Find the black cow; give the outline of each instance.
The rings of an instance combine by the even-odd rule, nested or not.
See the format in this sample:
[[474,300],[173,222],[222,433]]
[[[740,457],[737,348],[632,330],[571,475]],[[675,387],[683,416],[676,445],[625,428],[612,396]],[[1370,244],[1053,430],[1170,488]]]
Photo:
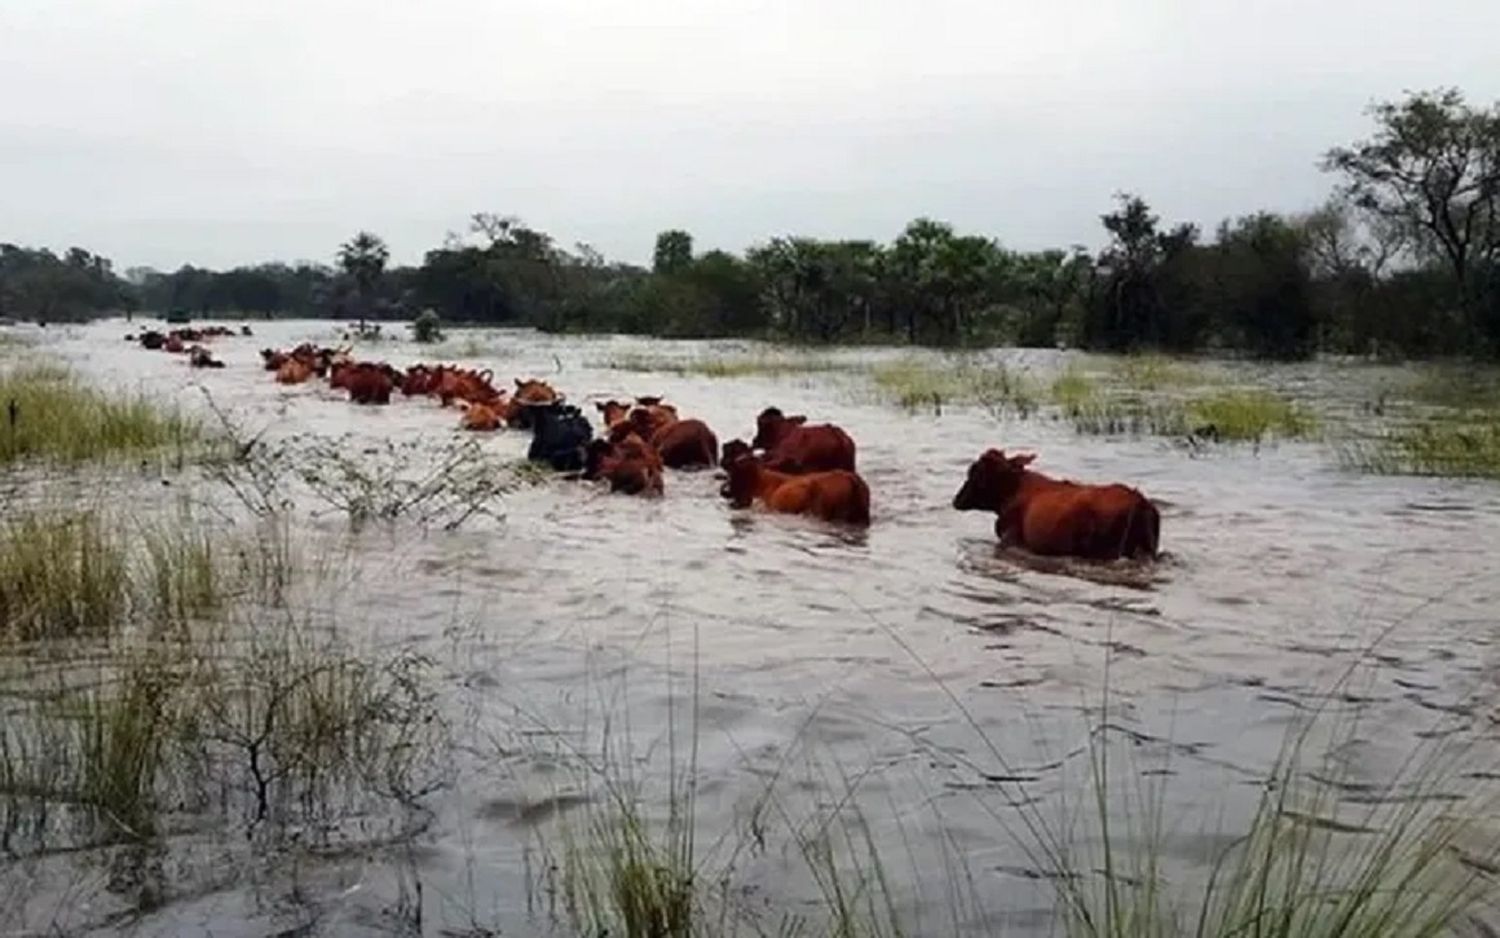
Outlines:
[[534,435],[527,455],[529,460],[548,463],[555,471],[578,471],[585,467],[587,448],[593,438],[592,427],[576,406],[555,403],[548,405],[533,405],[525,408],[530,415]]

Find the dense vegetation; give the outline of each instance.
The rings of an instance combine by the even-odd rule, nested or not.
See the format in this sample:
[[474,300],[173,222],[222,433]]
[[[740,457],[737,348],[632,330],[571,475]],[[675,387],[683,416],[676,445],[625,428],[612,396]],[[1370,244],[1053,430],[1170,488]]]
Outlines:
[[1224,221],[1209,238],[1191,224],[1166,225],[1140,196],[1123,194],[1102,220],[1108,242],[1096,255],[1081,249],[1014,252],[988,236],[963,233],[930,218],[913,220],[891,243],[778,236],[738,254],[695,251],[690,233],[673,229],[658,236],[651,269],[609,261],[585,244],[569,250],[514,218],[477,213],[466,237],[452,236],[415,267],[390,268],[382,239],[363,231],[338,249],[336,266],[267,264],[218,272],[187,266],[173,273],[136,269],[116,277],[108,261],[76,247],[61,256],[0,244],[0,315],[53,321],[129,309],[350,318],[410,318],[430,308],[444,321],[528,325],[556,331],[617,331],[679,336],[762,335],[805,341],[892,341],[944,345],[1064,343],[1102,349],[1235,349],[1267,357],[1301,357],[1317,351],[1418,355],[1500,353],[1500,107],[1474,108],[1454,89],[1419,93],[1372,108],[1373,136],[1326,153],[1322,165],[1340,180],[1328,203],[1296,217],[1264,212]]

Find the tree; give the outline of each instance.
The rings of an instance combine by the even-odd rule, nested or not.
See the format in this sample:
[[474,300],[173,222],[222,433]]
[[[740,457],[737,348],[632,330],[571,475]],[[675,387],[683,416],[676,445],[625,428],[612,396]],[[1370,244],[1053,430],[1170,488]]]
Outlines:
[[1197,227],[1186,223],[1166,232],[1159,230],[1159,219],[1139,195],[1117,194],[1118,209],[1100,218],[1112,241],[1098,257],[1099,286],[1090,315],[1086,318],[1083,338],[1087,344],[1117,350],[1138,346],[1190,348],[1201,342],[1203,323],[1194,305],[1189,260],[1197,239]]
[[382,239],[368,231],[361,231],[349,241],[341,245],[337,256],[340,267],[355,285],[358,308],[358,316],[362,325],[371,308],[389,256],[389,249]]
[[418,315],[411,325],[413,336],[413,341],[420,344],[430,344],[442,341],[441,320],[435,310],[428,308]]
[[1328,151],[1322,168],[1344,175],[1342,190],[1357,206],[1410,231],[1425,248],[1444,259],[1452,275],[1462,311],[1476,315],[1488,272],[1500,259],[1500,104],[1487,110],[1470,107],[1456,88],[1410,93],[1402,101],[1378,103],[1369,110],[1377,126],[1372,138]]
[[1292,358],[1307,356],[1314,350],[1318,325],[1303,229],[1272,213],[1263,212],[1222,225],[1211,253],[1213,307],[1223,319],[1221,332],[1233,345],[1263,357]]
[[653,261],[653,272],[662,275],[672,275],[684,271],[693,263],[693,238],[688,232],[678,229],[670,229],[659,233],[656,239]]
[[983,305],[985,285],[999,253],[994,241],[978,236],[957,236],[951,225],[923,217],[910,222],[893,244],[883,265],[889,297],[905,311],[907,341],[916,342],[925,331],[946,344],[964,340],[971,316]]

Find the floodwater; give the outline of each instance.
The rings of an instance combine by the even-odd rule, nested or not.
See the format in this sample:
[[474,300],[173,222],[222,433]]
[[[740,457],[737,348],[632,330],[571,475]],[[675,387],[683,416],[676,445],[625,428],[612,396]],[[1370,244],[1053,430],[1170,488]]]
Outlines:
[[[1065,422],[948,405],[940,414],[893,409],[834,374],[731,378],[611,370],[611,359],[742,355],[754,345],[486,332],[460,333],[447,357],[494,370],[497,378],[542,376],[576,401],[659,393],[727,439],[752,434],[754,415],[769,403],[847,428],[872,493],[873,526],[861,533],[725,507],[712,473],[669,473],[662,500],[623,498],[556,479],[506,495],[499,513],[451,531],[398,524],[349,534],[338,515],[305,511],[308,538],[343,541],[353,553],[339,621],[370,649],[411,648],[432,656],[454,743],[452,778],[425,799],[433,815],[407,843],[380,839],[270,862],[240,878],[168,856],[167,900],[128,921],[132,934],[548,934],[559,900],[546,868],[574,818],[573,837],[604,798],[586,766],[610,761],[638,787],[648,818],[666,817],[670,777],[691,776],[704,876],[732,863],[734,900],[772,931],[782,915],[811,915],[819,893],[786,829],[840,808],[869,831],[899,909],[919,934],[1046,934],[1056,904],[1013,803],[1019,790],[1036,814],[1062,826],[1088,798],[1089,725],[1107,703],[1104,739],[1127,755],[1110,769],[1133,791],[1164,784],[1166,868],[1187,879],[1204,871],[1246,821],[1291,728],[1314,710],[1362,714],[1339,747],[1340,765],[1354,780],[1387,781],[1417,745],[1495,735],[1500,485],[1435,479],[1366,477],[1341,469],[1320,442],[1187,449],[1171,440],[1081,437]],[[224,371],[191,371],[177,358],[122,342],[129,325],[111,322],[39,333],[43,348],[102,385],[144,390],[201,411],[205,394],[249,434],[350,436],[356,447],[395,439],[437,449],[455,439],[457,415],[427,400],[397,399],[389,408],[355,408],[322,386],[278,387],[258,365],[257,348],[335,339],[331,323],[255,323],[256,337],[219,340]],[[969,462],[990,445],[1039,453],[1037,468],[1060,476],[1135,484],[1161,504],[1164,557],[1152,570],[1047,566],[996,549],[990,516],[950,508]],[[1262,369],[1224,367],[1334,412],[1351,413],[1398,371],[1325,364]],[[86,886],[38,882],[24,925],[90,932],[109,905]],[[1061,366],[1065,353],[994,351],[993,358],[1041,375]],[[403,367],[434,353],[401,342],[361,350]],[[494,455],[520,459],[530,435],[510,430],[481,440]],[[913,353],[864,349],[827,353],[854,361]],[[1370,666],[1340,687],[1350,665],[1368,649]],[[1075,837],[1090,842],[1086,815]]]

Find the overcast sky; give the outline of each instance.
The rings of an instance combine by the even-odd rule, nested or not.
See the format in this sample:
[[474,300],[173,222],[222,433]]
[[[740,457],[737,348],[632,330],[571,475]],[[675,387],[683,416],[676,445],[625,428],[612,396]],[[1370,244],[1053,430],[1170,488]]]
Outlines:
[[330,261],[337,244],[362,227],[386,237],[398,262],[413,262],[478,210],[517,215],[566,244],[586,240],[614,258],[646,260],[658,229],[687,227],[701,248],[739,248],[780,233],[889,239],[914,215],[938,217],[1020,248],[1099,242],[1098,216],[1118,189],[1140,191],[1165,217],[1205,223],[1260,208],[1298,210],[1319,201],[1331,183],[1315,166],[1321,151],[1366,132],[1365,105],[1408,89],[1454,84],[1482,103],[1500,98],[1500,3],[1495,0],[1049,0],[790,0],[773,4],[716,0],[415,0],[389,3],[306,0],[0,0],[0,241],[93,248],[124,266],[230,265],[276,258]]

